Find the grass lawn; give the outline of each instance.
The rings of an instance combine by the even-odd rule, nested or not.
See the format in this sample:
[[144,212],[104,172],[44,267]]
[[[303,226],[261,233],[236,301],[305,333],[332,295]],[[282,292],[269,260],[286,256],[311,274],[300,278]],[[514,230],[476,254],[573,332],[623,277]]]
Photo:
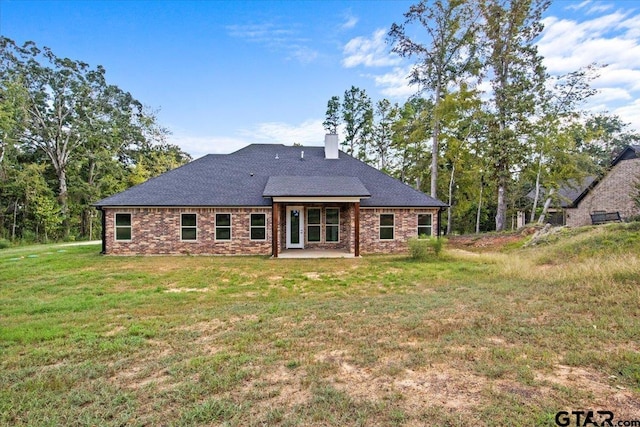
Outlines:
[[554,425],[558,410],[613,410],[616,420],[640,420],[640,223],[592,227],[558,233],[535,247],[523,249],[513,243],[501,252],[481,252],[447,248],[441,259],[417,263],[404,256],[366,256],[360,259],[275,260],[262,257],[100,257],[99,246],[50,246],[0,250],[0,425],[36,425],[189,426],[193,425],[372,426],[507,426]]

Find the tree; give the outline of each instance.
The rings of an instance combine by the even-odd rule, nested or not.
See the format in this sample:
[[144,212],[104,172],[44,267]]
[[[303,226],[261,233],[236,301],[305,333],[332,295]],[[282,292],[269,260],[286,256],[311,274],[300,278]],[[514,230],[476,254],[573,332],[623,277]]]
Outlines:
[[55,174],[57,182],[57,196],[63,221],[65,238],[70,232],[68,175],[75,162],[88,162],[87,177],[89,187],[94,185],[99,161],[103,160],[110,164],[115,157],[126,163],[127,152],[155,137],[155,116],[146,114],[142,105],[128,93],[106,82],[104,68],[100,66],[92,68],[85,62],[58,57],[48,48],[39,49],[32,41],[19,46],[9,39],[2,37],[0,41],[0,62],[2,75],[12,73],[19,76],[27,96],[25,129],[18,138],[24,150],[37,150],[45,154]]
[[390,150],[393,142],[393,125],[399,113],[399,109],[397,104],[392,105],[388,99],[382,99],[376,103],[375,116],[375,122],[373,127],[371,145],[378,164],[378,169],[386,171],[389,165],[389,161],[391,156]]
[[586,121],[583,134],[578,137],[578,147],[592,158],[600,168],[602,172],[608,167],[613,159],[627,146],[631,144],[638,144],[640,141],[640,134],[633,130],[629,129],[629,123],[625,123],[619,116],[610,114],[606,112],[603,112],[589,116]]
[[590,82],[597,77],[598,68],[594,63],[584,68],[555,78],[555,84],[547,91],[539,104],[539,118],[533,140],[535,146],[532,158],[532,163],[536,169],[535,176],[534,195],[530,221],[534,221],[536,214],[538,202],[543,184],[547,191],[544,207],[538,218],[539,223],[543,222],[554,195],[561,185],[566,185],[572,182],[579,183],[586,173],[590,169],[588,157],[579,151],[574,137],[576,125],[579,127],[584,114],[577,108],[588,98],[597,92],[590,86]]
[[[416,56],[419,62],[412,67],[410,83],[419,85],[433,103],[435,112],[432,116],[431,129],[432,146],[431,151],[431,196],[437,198],[438,165],[441,118],[438,114],[438,108],[447,91],[447,87],[465,76],[469,72],[477,71],[475,34],[478,28],[477,21],[479,15],[474,7],[474,2],[459,0],[438,0],[431,2],[424,0],[412,7],[404,14],[405,22],[400,25],[394,23],[389,33],[394,45],[393,51],[405,57]],[[412,35],[411,26],[417,23],[425,30],[427,39],[424,43]]]
[[365,90],[352,86],[350,89],[345,91],[342,104],[342,117],[345,128],[345,139],[342,144],[346,149],[347,154],[354,156],[364,161],[367,159],[367,148],[371,135],[372,130],[373,112],[371,101]]
[[332,96],[328,103],[327,102],[326,118],[323,125],[328,134],[337,134],[337,130],[340,123],[340,96]]
[[480,5],[485,25],[483,25],[483,43],[486,47],[484,58],[486,71],[490,77],[492,92],[486,107],[489,119],[487,138],[492,176],[497,185],[497,203],[495,219],[496,230],[501,231],[505,229],[509,186],[514,167],[520,167],[527,157],[527,139],[532,133],[530,123],[545,80],[545,72],[534,41],[542,30],[541,15],[550,3],[546,0],[483,0]]

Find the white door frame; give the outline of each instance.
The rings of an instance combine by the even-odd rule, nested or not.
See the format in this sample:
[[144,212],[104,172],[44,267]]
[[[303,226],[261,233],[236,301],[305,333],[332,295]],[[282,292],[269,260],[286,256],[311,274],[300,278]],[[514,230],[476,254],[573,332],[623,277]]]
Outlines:
[[[289,249],[297,248],[298,249],[304,249],[304,211],[304,206],[286,206],[286,248]],[[291,226],[291,216],[293,211],[298,211],[299,225],[299,243],[292,243],[290,230]]]

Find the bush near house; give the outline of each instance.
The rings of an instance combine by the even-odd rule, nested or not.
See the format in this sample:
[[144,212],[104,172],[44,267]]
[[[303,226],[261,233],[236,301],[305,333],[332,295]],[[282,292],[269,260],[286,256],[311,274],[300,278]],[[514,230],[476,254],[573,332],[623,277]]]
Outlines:
[[435,257],[435,258],[439,257],[446,241],[442,238],[439,238],[422,235],[417,238],[411,238],[408,242],[409,250],[411,258],[415,260],[423,260]]

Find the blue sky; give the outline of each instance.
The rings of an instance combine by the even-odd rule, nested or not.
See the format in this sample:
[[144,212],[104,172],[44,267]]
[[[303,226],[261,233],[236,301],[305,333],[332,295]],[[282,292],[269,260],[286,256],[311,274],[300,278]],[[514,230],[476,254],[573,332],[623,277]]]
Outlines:
[[[0,33],[20,43],[29,40],[50,48],[58,55],[106,67],[108,81],[128,91],[145,104],[158,111],[159,121],[173,132],[170,141],[196,157],[209,153],[229,153],[252,142],[322,145],[324,132],[322,127],[327,101],[332,95],[341,95],[352,85],[364,88],[374,101],[384,98],[401,103],[416,90],[405,81],[410,62],[390,54],[384,36],[393,22],[401,23],[404,13],[414,1],[98,1],[0,0]],[[582,1],[556,0],[545,14],[545,29],[539,41],[539,49],[551,74],[563,74],[593,62],[609,64],[593,84],[600,92],[587,106],[596,111],[606,110],[619,115],[640,131],[640,1]]]

